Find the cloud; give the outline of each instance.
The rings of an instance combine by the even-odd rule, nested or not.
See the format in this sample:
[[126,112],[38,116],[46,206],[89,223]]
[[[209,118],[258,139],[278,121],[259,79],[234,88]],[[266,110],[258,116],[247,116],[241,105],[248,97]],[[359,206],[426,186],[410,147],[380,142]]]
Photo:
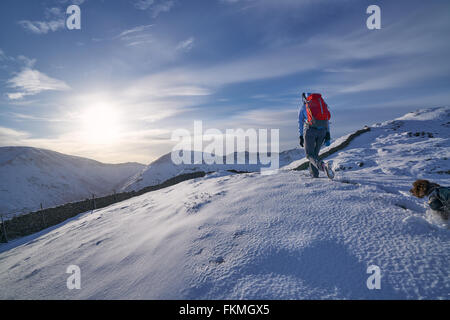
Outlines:
[[[219,0],[220,3],[231,5],[236,5],[240,6],[244,10],[248,9],[257,8],[261,10],[267,11],[278,10],[290,10],[294,8],[302,7],[309,4],[321,2],[333,2],[329,0]],[[353,0],[346,0],[351,1]]]
[[[46,8],[44,12],[45,20],[39,20],[35,21],[27,20],[22,20],[17,23],[28,31],[35,34],[41,35],[46,34],[50,32],[55,32],[65,28],[66,14],[65,10],[58,6]],[[67,0],[58,0],[57,3],[61,5],[63,4],[65,5],[72,4],[79,5],[83,4],[86,0],[71,0],[70,2]]]
[[63,12],[60,7],[52,7],[50,8],[46,8],[45,13],[46,18],[59,17],[60,17],[65,14]]
[[3,61],[8,59],[8,58],[2,49],[0,49],[0,61]]
[[33,68],[37,61],[36,59],[29,58],[23,55],[20,55],[16,57],[8,56],[1,48],[0,50],[0,69],[7,70],[12,69],[10,70],[15,69],[18,67],[22,68],[24,67],[29,68]]
[[8,146],[21,145],[22,141],[30,136],[27,132],[23,131],[19,131],[14,129],[9,128],[0,126],[0,145],[3,146]]
[[165,12],[169,12],[174,5],[175,4],[174,1],[163,1],[154,6],[153,10],[152,11],[152,15],[154,18],[158,16],[160,13]]
[[134,4],[135,7],[140,10],[146,10],[152,6],[153,5],[155,1],[153,0],[137,0]]
[[[149,65],[151,64],[158,67],[169,62],[175,62],[181,57],[183,53],[187,52],[193,48],[195,39],[191,37],[182,41],[176,41],[167,36],[161,37],[157,32],[153,32],[153,24],[149,24],[130,27],[124,30],[114,37],[113,40],[118,40],[131,50],[133,55],[138,55],[145,58],[145,64]],[[147,58],[151,56],[151,60]]]
[[172,0],[138,0],[134,2],[134,4],[135,8],[139,10],[150,10],[151,12],[152,17],[155,18],[161,13],[165,12],[169,12],[175,4],[176,3]]
[[[411,21],[418,21],[416,16],[406,17],[375,32],[364,29],[349,34],[331,33],[315,35],[288,46],[271,48],[231,61],[222,61],[214,65],[192,67],[187,66],[167,70],[142,79],[142,83],[162,83],[169,87],[182,87],[187,85],[213,92],[226,85],[283,77],[299,74],[299,79],[305,82],[320,81],[336,93],[353,93],[408,86],[413,82],[419,83],[448,74],[450,66],[446,60],[444,52],[450,53],[450,46],[448,42],[438,41],[428,34],[444,39],[450,22],[441,14],[436,14],[436,20],[425,25],[416,25]],[[316,79],[310,80],[303,75],[311,71]],[[184,44],[189,45],[189,41],[178,45],[181,49]]]
[[214,93],[207,86],[199,85],[194,83],[190,84],[182,77],[177,79],[175,73],[169,72],[171,73],[164,73],[147,76],[135,81],[127,88],[123,91],[126,96],[133,97],[138,97],[144,99],[152,98],[155,99],[179,97],[200,96],[206,96]]
[[127,39],[126,36],[129,36],[134,34],[143,32],[149,29],[154,25],[152,24],[148,25],[143,25],[128,29],[120,33],[117,37],[121,39]]
[[37,94],[43,91],[60,91],[69,90],[70,88],[65,82],[57,79],[52,78],[41,72],[30,68],[25,68],[15,76],[7,81],[9,87],[18,89],[18,92],[10,93],[6,93],[10,100],[20,99],[26,96],[33,95]]
[[164,153],[170,152],[171,148],[171,130],[153,128],[136,129],[125,132],[121,132],[113,143],[103,144],[92,143],[86,140],[85,133],[80,130],[80,124],[75,122],[70,124],[66,124],[67,129],[62,133],[57,135],[44,138],[32,134],[28,132],[22,131],[0,126],[0,146],[31,146],[37,148],[43,148],[63,153],[85,157],[108,163],[116,163],[132,161],[136,161],[147,164]]
[[64,29],[65,25],[65,20],[63,19],[57,19],[59,20],[45,21],[35,21],[23,20],[18,22],[24,29],[35,34],[40,34],[38,35],[46,34],[51,31],[54,32],[60,29]]
[[187,39],[183,41],[182,41],[177,45],[176,49],[178,50],[189,51],[193,48],[195,39],[192,37],[191,37]]
[[154,25],[143,25],[135,27],[125,30],[114,38],[119,39],[124,42],[126,46],[130,47],[137,46],[144,44],[149,44],[154,42],[154,37],[149,31]]
[[29,121],[50,122],[66,122],[71,120],[66,117],[58,117],[38,116],[30,114],[27,114],[12,112],[1,113],[2,116],[6,116],[10,117],[16,121]]
[[58,0],[56,1],[62,4],[70,3],[71,4],[79,5],[83,4],[86,0]]
[[17,58],[17,60],[25,65],[26,67],[31,68],[34,66],[37,60],[35,59],[31,59],[23,55],[19,55]]

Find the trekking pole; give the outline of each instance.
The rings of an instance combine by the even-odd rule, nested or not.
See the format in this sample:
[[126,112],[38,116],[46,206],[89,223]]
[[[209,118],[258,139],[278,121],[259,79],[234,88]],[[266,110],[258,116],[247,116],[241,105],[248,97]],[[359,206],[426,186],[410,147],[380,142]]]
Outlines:
[[1,218],[2,227],[5,240],[6,243],[8,243],[8,239],[7,237],[5,223],[3,218],[3,214],[0,214]]
[[307,99],[306,94],[304,93],[302,93],[302,97],[303,103],[305,103],[306,105]]

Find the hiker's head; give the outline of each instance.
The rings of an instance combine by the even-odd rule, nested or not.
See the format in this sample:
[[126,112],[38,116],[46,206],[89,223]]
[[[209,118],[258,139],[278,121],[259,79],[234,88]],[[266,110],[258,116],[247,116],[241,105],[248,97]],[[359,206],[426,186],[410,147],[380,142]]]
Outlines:
[[416,180],[413,184],[413,188],[409,190],[413,195],[419,198],[422,198],[428,195],[433,187],[440,186],[427,180]]

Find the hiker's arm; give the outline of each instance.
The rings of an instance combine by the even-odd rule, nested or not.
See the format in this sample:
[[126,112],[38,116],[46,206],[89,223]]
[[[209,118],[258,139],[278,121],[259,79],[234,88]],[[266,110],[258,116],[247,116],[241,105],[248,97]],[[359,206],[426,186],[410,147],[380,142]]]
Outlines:
[[303,104],[299,111],[298,127],[299,129],[299,136],[303,136],[303,132],[305,117],[306,119],[305,115],[306,109],[304,104]]

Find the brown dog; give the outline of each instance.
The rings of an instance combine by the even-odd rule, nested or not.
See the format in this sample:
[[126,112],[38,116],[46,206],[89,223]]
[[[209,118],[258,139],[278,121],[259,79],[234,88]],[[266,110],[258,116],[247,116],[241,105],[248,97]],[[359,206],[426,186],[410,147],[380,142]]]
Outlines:
[[413,195],[419,198],[422,198],[429,195],[433,189],[434,190],[436,187],[440,187],[440,185],[435,183],[433,183],[427,180],[416,180],[413,184],[413,188],[409,190]]

